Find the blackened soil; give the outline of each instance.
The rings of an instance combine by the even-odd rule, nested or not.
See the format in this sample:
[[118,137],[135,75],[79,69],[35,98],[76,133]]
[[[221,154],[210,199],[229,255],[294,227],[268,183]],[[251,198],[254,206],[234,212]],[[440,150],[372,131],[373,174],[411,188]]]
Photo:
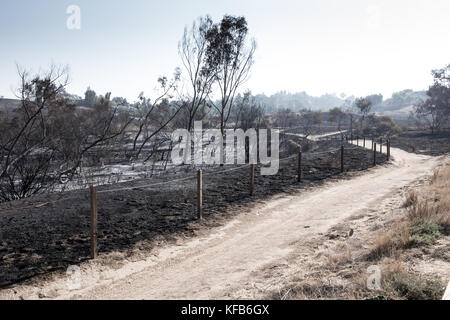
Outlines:
[[[184,169],[154,178],[100,187],[98,196],[99,218],[98,226],[100,259],[107,253],[117,251],[127,253],[130,257],[138,252],[145,253],[162,243],[171,243],[182,237],[191,237],[196,235],[200,230],[221,225],[236,214],[254,203],[280,193],[289,193],[320,184],[329,179],[345,178],[346,174],[340,173],[340,150],[322,154],[303,152],[303,182],[297,183],[297,157],[281,161],[278,174],[271,176],[260,176],[260,167],[256,167],[255,190],[253,197],[249,195],[249,167],[245,166],[235,170],[229,170],[239,166],[227,166],[204,169],[203,185],[204,220],[196,221],[196,171]],[[0,288],[27,281],[28,282],[39,275],[48,275],[53,271],[63,271],[69,266],[89,259],[90,250],[89,225],[90,209],[89,190],[79,190],[56,194],[42,195],[27,199],[0,204]],[[372,166],[373,153],[369,150],[345,144],[345,172],[364,170]],[[323,141],[317,143],[313,152],[334,150],[340,147],[340,141]],[[383,163],[386,159],[384,155],[378,154],[378,164]],[[128,190],[112,190],[119,188],[133,188]]]
[[445,131],[432,134],[430,132],[418,131],[407,131],[391,139],[391,146],[399,148],[408,152],[414,152],[414,153],[430,155],[435,156],[439,156],[450,152],[450,131]]

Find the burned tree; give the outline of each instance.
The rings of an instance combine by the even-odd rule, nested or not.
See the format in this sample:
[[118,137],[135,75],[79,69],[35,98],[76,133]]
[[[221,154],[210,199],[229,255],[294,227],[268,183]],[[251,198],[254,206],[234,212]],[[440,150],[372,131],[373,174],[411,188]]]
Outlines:
[[284,130],[290,128],[292,128],[298,124],[298,114],[292,111],[291,109],[287,108],[283,108],[278,111],[274,116],[274,122],[277,127],[280,128]]
[[365,119],[369,114],[372,108],[372,101],[366,98],[359,98],[355,100],[355,105],[357,109],[361,115],[360,128],[359,128],[361,132],[364,130],[364,123]]
[[211,87],[215,78],[215,66],[207,65],[207,56],[208,42],[207,35],[211,28],[213,23],[210,17],[202,17],[193,23],[191,29],[185,28],[183,37],[179,44],[179,52],[188,80],[188,85],[183,100],[183,106],[182,115],[184,127],[190,132],[193,127],[193,121],[202,119],[206,116],[208,109],[206,101],[211,91]]
[[250,71],[254,61],[254,53],[256,49],[256,43],[253,39],[248,44],[248,28],[246,19],[243,17],[237,17],[226,15],[221,22],[211,26],[206,36],[208,43],[206,59],[206,68],[209,70],[214,70],[214,79],[220,93],[220,100],[218,104],[211,102],[213,106],[218,113],[220,120],[220,129],[223,136],[226,125],[231,113],[235,96],[238,88],[248,79]]
[[321,111],[303,110],[302,110],[298,119],[297,123],[298,123],[300,127],[299,128],[300,132],[305,139],[309,139],[307,138],[313,133],[316,128],[316,127],[320,125],[322,121],[322,115]]
[[139,102],[134,105],[134,119],[133,123],[137,130],[133,133],[133,139],[131,153],[131,157],[138,160],[146,147],[148,152],[145,156],[144,162],[149,160],[158,149],[158,145],[162,145],[170,140],[170,136],[164,132],[168,127],[171,122],[175,119],[182,108],[182,104],[169,101],[177,91],[177,87],[180,77],[180,72],[177,68],[171,81],[164,77],[159,78],[160,90],[159,95],[152,101],[141,93],[139,97]]
[[338,127],[338,131],[341,131],[342,123],[345,119],[347,116],[347,114],[339,108],[338,107],[331,109],[329,112],[329,120],[336,123]]
[[429,88],[427,92],[428,99],[419,105],[415,106],[413,114],[420,125],[425,125],[430,129],[432,134],[441,129],[444,124],[448,123],[450,115],[450,64],[444,68],[437,70],[433,70],[432,72],[434,79],[434,83]]
[[106,109],[102,112],[79,110],[66,97],[65,88],[68,82],[68,73],[66,68],[52,66],[47,73],[30,77],[29,73],[18,68],[21,84],[16,96],[20,99],[20,106],[9,115],[4,118],[0,125],[0,200],[5,201],[27,197],[50,189],[62,180],[69,181],[74,177],[84,155],[95,148],[107,144],[123,133],[130,121],[120,122],[117,110]]
[[234,127],[235,129],[239,128],[245,131],[251,128],[257,129],[264,128],[268,126],[267,120],[265,114],[265,110],[263,106],[255,101],[255,100],[252,96],[250,91],[247,91],[242,98],[237,101],[236,106],[234,112]]

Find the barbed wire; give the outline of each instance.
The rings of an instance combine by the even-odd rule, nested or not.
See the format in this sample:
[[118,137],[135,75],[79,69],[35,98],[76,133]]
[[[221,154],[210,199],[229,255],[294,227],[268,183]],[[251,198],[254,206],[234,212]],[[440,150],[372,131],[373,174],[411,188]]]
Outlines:
[[[129,187],[125,187],[102,190],[97,191],[98,194],[103,194],[115,192],[126,191],[140,189],[144,189],[148,190],[157,188],[161,186],[194,179],[198,176],[196,174],[185,177],[170,180],[170,181],[155,182],[147,184]],[[80,197],[72,197],[68,198],[62,197],[59,199],[53,200],[24,207],[14,208],[1,208],[0,213],[15,211],[20,210],[35,209],[60,202],[61,201],[75,200]],[[250,167],[252,164],[245,164],[238,167],[223,170],[219,171],[209,172],[203,172],[203,177],[207,176],[221,174],[225,173],[239,170]],[[333,153],[342,149],[341,148],[338,148],[330,150],[315,152],[307,152],[303,153],[305,156],[322,155],[320,154]],[[280,162],[296,158],[298,158],[298,154],[294,154],[294,155],[277,160]],[[360,149],[359,145],[351,148],[344,148],[344,151],[349,150]],[[266,165],[270,163],[269,162],[260,164]]]

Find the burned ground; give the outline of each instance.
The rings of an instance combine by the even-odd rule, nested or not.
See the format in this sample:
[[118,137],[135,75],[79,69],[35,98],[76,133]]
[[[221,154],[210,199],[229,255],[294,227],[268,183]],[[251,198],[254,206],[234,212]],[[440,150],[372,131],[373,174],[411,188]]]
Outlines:
[[435,156],[439,156],[450,152],[450,132],[449,130],[431,134],[428,130],[427,132],[421,131],[406,131],[391,139],[391,146],[402,149],[408,152],[410,152]]
[[[254,203],[280,193],[288,193],[318,185],[329,179],[346,177],[340,171],[340,141],[322,141],[316,143],[315,150],[303,153],[303,182],[297,183],[297,159],[294,154],[288,159],[281,161],[278,174],[271,176],[263,176],[259,174],[260,168],[256,167],[255,192],[253,196],[249,196],[249,166],[230,166],[204,168],[203,188],[204,220],[196,221],[196,185],[195,170],[187,168],[169,172],[158,177],[99,187],[98,204],[99,220],[98,224],[100,260],[104,254],[119,251],[131,256],[145,255],[148,251],[162,243],[173,242],[180,237],[193,237],[203,229],[223,224],[241,210]],[[38,275],[46,276],[53,271],[64,271],[66,267],[89,259],[89,221],[90,207],[88,190],[75,190],[67,192],[42,195],[23,200],[0,204],[0,287],[5,287],[26,281],[30,281]],[[364,170],[372,166],[372,151],[345,144],[345,172]],[[378,164],[386,160],[385,155],[378,155]],[[284,158],[290,155],[284,154],[279,157]]]

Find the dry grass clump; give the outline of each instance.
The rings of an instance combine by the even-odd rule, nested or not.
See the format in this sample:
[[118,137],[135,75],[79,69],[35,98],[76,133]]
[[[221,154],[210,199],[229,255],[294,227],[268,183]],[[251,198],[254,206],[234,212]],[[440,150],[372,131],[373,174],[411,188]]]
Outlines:
[[331,253],[326,255],[327,262],[326,267],[327,268],[334,271],[338,269],[341,266],[352,262],[352,253],[350,248],[349,247],[345,247],[344,249],[343,247],[341,252],[331,254]]
[[374,291],[370,291],[371,295],[376,294],[372,299],[393,300],[440,300],[445,290],[445,283],[437,277],[424,277],[419,274],[405,270],[404,266],[399,260],[388,260],[383,263],[381,275],[381,289]]
[[374,247],[369,255],[370,259],[377,259],[383,256],[391,256],[397,251],[414,246],[427,245],[431,244],[444,235],[450,234],[450,166],[448,166],[436,172],[435,172],[428,187],[422,189],[420,197],[416,191],[412,191],[407,195],[403,205],[407,210],[406,221],[398,224],[391,230],[386,233],[378,235]]
[[417,274],[404,271],[402,268],[394,268],[396,269],[386,270],[383,274],[381,295],[388,299],[426,300],[440,300],[445,290],[445,284],[439,278],[426,278]]
[[410,221],[415,223],[420,222],[426,222],[435,223],[448,230],[450,227],[450,165],[438,171],[436,171],[432,177],[430,186],[429,186],[423,190],[423,200],[418,201],[408,209],[408,218]]
[[409,230],[407,223],[399,223],[391,230],[386,233],[382,233],[377,236],[374,247],[369,254],[368,258],[371,260],[380,258],[384,256],[391,256],[395,254],[398,250],[403,249],[411,245],[411,238]]
[[416,205],[418,201],[418,196],[416,191],[414,190],[413,190],[409,192],[404,201],[403,206],[403,207],[407,208]]
[[328,277],[322,276],[315,278],[300,279],[293,283],[284,290],[280,292],[274,292],[270,298],[276,300],[319,300],[336,299],[361,299],[367,296],[365,285],[365,280],[360,283],[347,283],[338,278],[329,275]]

